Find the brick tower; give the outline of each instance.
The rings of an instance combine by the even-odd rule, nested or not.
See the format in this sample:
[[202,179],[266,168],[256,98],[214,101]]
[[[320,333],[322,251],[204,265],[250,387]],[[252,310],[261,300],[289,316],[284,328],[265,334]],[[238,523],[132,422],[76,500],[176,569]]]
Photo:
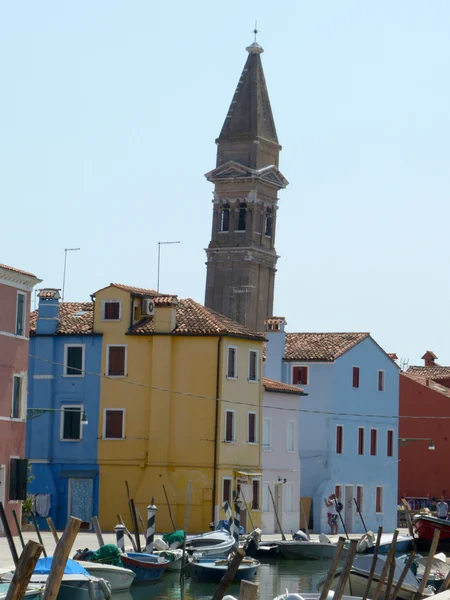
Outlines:
[[220,134],[217,140],[217,155],[216,168],[205,175],[214,186],[212,232],[211,240],[207,249],[207,272],[205,305],[256,331],[264,331],[264,319],[273,314],[273,301],[277,256],[275,247],[276,220],[278,204],[278,190],[289,184],[278,169],[280,149],[261,61],[262,47],[255,42],[247,48],[249,54]]

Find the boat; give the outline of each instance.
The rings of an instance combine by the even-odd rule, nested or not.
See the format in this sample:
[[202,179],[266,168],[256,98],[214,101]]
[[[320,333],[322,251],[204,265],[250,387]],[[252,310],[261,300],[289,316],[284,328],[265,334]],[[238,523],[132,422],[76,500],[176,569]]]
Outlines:
[[[309,592],[305,593],[304,592],[298,593],[290,593],[286,590],[286,594],[281,595],[276,597],[274,600],[319,600],[320,596],[320,593]],[[343,595],[341,600],[362,600],[362,597],[346,595]],[[334,591],[330,591],[328,595],[328,599],[332,599],[334,595]]]
[[[349,577],[344,588],[344,593],[354,596],[364,596],[370,573],[373,561],[373,557],[369,555],[356,556],[351,568]],[[413,600],[419,588],[419,582],[411,570],[407,573],[397,596],[397,600]],[[369,597],[374,593],[378,585],[387,556],[378,555],[376,562],[375,570],[369,593]],[[404,560],[397,558],[394,573],[393,586],[395,586],[401,575],[405,566]],[[343,568],[339,568],[334,575],[331,587],[332,591],[336,589]],[[433,589],[427,587],[424,591],[423,596],[431,596],[435,593]],[[384,582],[381,589],[381,595],[384,597],[386,590],[386,583]],[[322,578],[318,585],[319,591],[323,586],[325,578]]]
[[[376,536],[373,532],[369,531],[361,537],[358,543],[357,550],[358,553],[362,553],[373,554],[374,552],[376,541]],[[411,552],[414,538],[409,535],[398,535],[396,543],[396,552],[406,553]],[[391,547],[393,539],[393,534],[382,534],[378,552],[381,554],[387,554]]]
[[[228,559],[209,557],[194,557],[189,557],[189,562],[185,569],[186,574],[197,581],[210,581],[219,582],[228,568],[230,563]],[[260,565],[259,561],[249,557],[245,557],[240,564],[234,577],[233,581],[240,581],[244,579],[250,581],[255,577]]]
[[[447,559],[445,553],[439,553],[434,556],[427,582],[427,585],[433,587],[437,593],[450,570],[450,565],[447,564]],[[416,555],[415,560],[417,567],[416,577],[420,581],[422,580],[428,560],[428,557],[423,557],[419,555]],[[406,562],[408,557],[399,557]]]
[[420,541],[425,542],[428,544],[432,542],[433,536],[436,529],[440,531],[440,542],[450,542],[450,521],[423,514],[419,514],[414,517],[414,529]]
[[136,574],[130,569],[113,565],[98,563],[99,562],[77,561],[91,576],[103,579],[109,582],[112,592],[121,592],[129,590],[136,576]]
[[167,571],[181,571],[183,553],[181,549],[169,549],[167,550],[158,551],[154,550],[153,554],[158,557],[161,557],[168,561],[169,563],[166,568]]
[[[27,600],[41,600],[42,596],[43,588],[39,586],[29,586],[26,591],[24,597]],[[11,583],[0,583],[0,600],[6,600],[7,594]]]
[[329,559],[333,558],[336,550],[337,544],[332,542],[326,535],[322,534],[321,533],[318,540],[305,539],[283,540],[277,542],[278,550],[284,557],[289,559],[308,560]]
[[203,557],[212,556],[216,558],[223,557],[227,557],[230,552],[235,548],[235,539],[229,532],[221,530],[222,531],[213,531],[198,535],[188,537],[186,541],[186,551],[191,554],[200,553]]
[[125,568],[132,570],[136,574],[135,582],[143,582],[158,581],[163,575],[169,564],[169,561],[161,557],[156,556],[152,554],[129,552],[121,555],[122,562]]

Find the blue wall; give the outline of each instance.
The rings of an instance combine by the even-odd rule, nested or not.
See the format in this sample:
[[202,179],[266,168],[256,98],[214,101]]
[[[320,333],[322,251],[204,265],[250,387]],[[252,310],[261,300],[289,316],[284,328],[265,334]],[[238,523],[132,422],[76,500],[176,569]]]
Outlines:
[[[83,377],[71,377],[63,375],[64,351],[65,344],[85,344],[85,370],[92,373],[101,373],[101,359],[102,337],[97,335],[37,335],[30,338],[28,409],[37,408],[47,408],[60,409],[65,405],[82,405],[88,419],[88,425],[82,425],[82,441],[61,441],[61,412],[57,411],[43,414],[35,418],[29,418],[27,422],[27,433],[26,454],[31,463],[33,479],[27,488],[30,494],[51,494],[51,516],[57,528],[64,528],[68,517],[69,493],[69,479],[93,478],[93,515],[97,514],[98,502],[98,484],[97,445],[99,414],[100,376],[85,373]],[[45,519],[40,519],[40,525],[45,526]]]

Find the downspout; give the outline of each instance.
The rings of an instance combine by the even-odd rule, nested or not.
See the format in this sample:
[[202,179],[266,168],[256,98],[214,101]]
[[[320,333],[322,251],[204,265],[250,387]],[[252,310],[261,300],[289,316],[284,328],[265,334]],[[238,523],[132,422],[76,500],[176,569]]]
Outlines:
[[220,388],[220,378],[221,350],[222,336],[219,336],[217,350],[216,384],[216,397],[215,420],[214,449],[213,481],[212,516],[212,523],[215,519],[215,507],[217,488],[217,462],[219,430],[219,410]]

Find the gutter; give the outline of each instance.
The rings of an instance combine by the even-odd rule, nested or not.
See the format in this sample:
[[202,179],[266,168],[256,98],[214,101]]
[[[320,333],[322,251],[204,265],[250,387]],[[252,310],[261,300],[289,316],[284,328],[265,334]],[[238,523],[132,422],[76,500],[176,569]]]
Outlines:
[[215,505],[217,489],[217,475],[218,467],[217,463],[219,430],[219,410],[220,388],[220,379],[221,347],[223,336],[219,336],[218,340],[217,353],[216,382],[216,398],[215,421],[214,446],[213,482],[212,505],[212,520],[214,523],[215,517]]

